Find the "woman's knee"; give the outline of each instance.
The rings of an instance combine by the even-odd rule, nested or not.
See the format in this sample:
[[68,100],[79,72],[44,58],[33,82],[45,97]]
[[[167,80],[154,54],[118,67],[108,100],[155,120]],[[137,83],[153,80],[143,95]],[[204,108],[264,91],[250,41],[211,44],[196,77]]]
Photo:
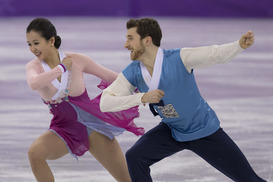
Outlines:
[[30,161],[32,161],[44,159],[46,158],[44,148],[41,143],[34,141],[31,145],[28,151],[28,157]]

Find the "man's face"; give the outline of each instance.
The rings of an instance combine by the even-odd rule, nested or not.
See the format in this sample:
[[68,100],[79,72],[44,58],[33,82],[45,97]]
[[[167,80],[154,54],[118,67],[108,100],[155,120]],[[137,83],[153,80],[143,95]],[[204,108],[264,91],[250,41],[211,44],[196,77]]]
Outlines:
[[130,58],[131,56],[131,60],[139,60],[139,59],[144,52],[145,52],[145,48],[143,44],[142,40],[140,40],[140,35],[136,32],[137,28],[135,27],[128,29],[127,32],[126,39],[127,39],[125,43],[124,48],[126,48],[131,51]]

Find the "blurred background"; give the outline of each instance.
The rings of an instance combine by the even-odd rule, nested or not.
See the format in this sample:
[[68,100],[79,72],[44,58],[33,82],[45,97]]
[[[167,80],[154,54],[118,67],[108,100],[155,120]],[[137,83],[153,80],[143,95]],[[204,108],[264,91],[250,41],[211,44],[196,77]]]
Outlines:
[[[0,0],[0,182],[34,182],[35,180],[30,168],[27,155],[30,144],[49,127],[51,116],[37,93],[28,88],[25,76],[25,64],[36,57],[28,49],[25,32],[30,21],[37,17],[46,17],[54,24],[62,40],[61,50],[65,52],[76,52],[85,54],[91,57],[100,64],[117,72],[122,71],[131,61],[129,57],[129,51],[123,48],[126,32],[126,22],[131,18],[152,17],[157,19],[163,31],[162,48],[192,47],[228,43],[238,40],[240,36],[249,30],[253,31],[255,35],[255,45],[239,54],[231,63],[216,65],[208,68],[195,70],[196,79],[202,95],[216,112],[221,121],[221,125],[229,135],[238,145],[244,153],[257,174],[269,182],[273,182],[273,56],[273,0],[119,0],[17,0]],[[154,182],[231,182],[227,177],[206,163],[203,159],[188,151],[183,151],[159,162],[151,167],[151,172]],[[77,161],[69,155],[57,160],[49,162],[57,182],[110,182],[114,181],[110,175],[88,152]],[[141,116],[134,121],[147,131],[159,123],[161,118],[154,118],[147,107],[140,106]],[[140,138],[130,133],[126,132],[117,137],[124,153]],[[91,75],[85,75],[86,86],[91,99],[101,92],[96,86],[101,80]]]
[[273,17],[273,1],[269,0],[190,0],[117,0],[80,0],[76,1],[54,0],[41,1],[37,0],[0,0],[0,16],[75,16],[118,16],[116,17],[125,16],[131,16],[135,17],[142,16],[169,16],[204,17],[232,17],[236,18],[241,17],[253,17],[258,18]]

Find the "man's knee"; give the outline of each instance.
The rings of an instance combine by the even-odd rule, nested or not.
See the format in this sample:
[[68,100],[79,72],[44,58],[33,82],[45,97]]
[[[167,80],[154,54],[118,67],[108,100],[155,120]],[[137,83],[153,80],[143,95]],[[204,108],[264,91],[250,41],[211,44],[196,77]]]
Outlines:
[[141,157],[140,152],[138,152],[138,150],[134,147],[130,148],[126,153],[125,156],[127,161],[130,162],[136,161],[140,159]]
[[134,154],[132,153],[134,153],[130,148],[125,154],[126,159],[127,161],[131,161],[132,158],[134,158]]

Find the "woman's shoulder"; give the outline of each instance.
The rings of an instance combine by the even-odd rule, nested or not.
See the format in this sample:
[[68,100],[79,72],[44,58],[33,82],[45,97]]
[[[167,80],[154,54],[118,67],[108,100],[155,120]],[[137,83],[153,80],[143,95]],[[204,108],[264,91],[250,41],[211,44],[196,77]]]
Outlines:
[[70,52],[64,52],[65,56],[67,57],[71,57],[74,63],[75,62],[80,62],[78,61],[82,62],[80,61],[90,58],[88,56],[80,53]]
[[85,64],[83,65],[88,64],[96,62],[89,56],[81,53],[69,52],[65,52],[65,54],[64,52],[65,56],[73,58],[72,59],[74,64],[75,63],[83,64]]
[[85,55],[80,53],[72,52],[64,52],[65,56],[67,57],[78,58],[82,58],[87,56]]
[[41,65],[41,61],[37,59],[34,59],[30,61],[26,64],[26,67],[33,67],[40,66]]
[[85,67],[89,64],[93,62],[93,60],[89,57],[86,55],[80,53],[70,52],[64,52],[65,56],[67,57],[71,57],[72,59],[73,65],[74,65],[73,67],[77,68],[82,71],[83,71]]

